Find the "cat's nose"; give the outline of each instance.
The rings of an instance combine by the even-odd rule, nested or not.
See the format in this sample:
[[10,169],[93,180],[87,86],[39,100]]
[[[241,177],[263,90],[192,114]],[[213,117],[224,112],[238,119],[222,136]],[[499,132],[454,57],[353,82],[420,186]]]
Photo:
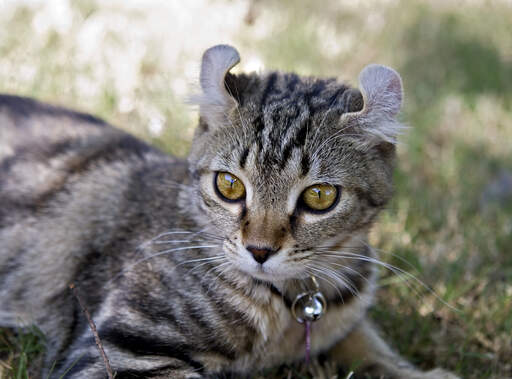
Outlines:
[[261,264],[263,264],[271,255],[275,254],[278,250],[277,248],[276,250],[269,248],[265,247],[249,246],[245,248],[251,252],[255,261]]

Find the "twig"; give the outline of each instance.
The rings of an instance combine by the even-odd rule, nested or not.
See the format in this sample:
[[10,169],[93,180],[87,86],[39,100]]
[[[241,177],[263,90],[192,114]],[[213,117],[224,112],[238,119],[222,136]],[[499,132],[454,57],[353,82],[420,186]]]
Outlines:
[[70,284],[69,287],[76,298],[78,300],[79,304],[87,319],[91,330],[92,330],[95,340],[97,346],[103,359],[109,379],[113,379],[114,377],[110,363],[108,358],[105,352],[101,341],[98,334],[95,324],[92,319],[87,309],[83,303],[81,298],[77,292],[74,284]]

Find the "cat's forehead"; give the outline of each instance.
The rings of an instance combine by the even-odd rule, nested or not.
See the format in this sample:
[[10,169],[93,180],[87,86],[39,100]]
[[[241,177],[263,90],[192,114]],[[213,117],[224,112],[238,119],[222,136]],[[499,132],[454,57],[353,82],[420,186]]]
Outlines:
[[233,123],[243,130],[242,146],[241,163],[243,167],[249,157],[258,164],[259,169],[284,173],[289,166],[303,176],[311,169],[312,160],[321,156],[321,148],[328,148],[330,144],[324,142],[332,135],[341,131],[340,121],[341,114],[358,110],[362,105],[361,93],[334,79],[321,79],[301,76],[291,73],[273,72],[261,77],[254,75],[242,75],[238,77],[231,77],[229,83],[237,92],[238,107],[231,115]]
[[[339,82],[334,78],[320,78],[301,76],[294,73],[271,72],[263,75],[250,74],[229,75],[226,81],[226,86],[236,99],[241,108],[254,112],[258,112],[281,121],[291,120],[298,117],[307,117],[311,119],[323,116],[329,110],[340,114],[360,110],[362,106],[362,100],[360,92],[351,88],[347,85]],[[287,128],[285,123],[282,127]]]

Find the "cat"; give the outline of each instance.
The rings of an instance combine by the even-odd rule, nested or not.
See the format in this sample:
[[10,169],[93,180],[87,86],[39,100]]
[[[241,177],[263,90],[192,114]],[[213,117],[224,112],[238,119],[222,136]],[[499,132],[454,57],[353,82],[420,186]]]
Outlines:
[[240,60],[237,50],[227,45],[217,45],[204,52],[200,75],[201,93],[192,99],[199,107],[199,120],[187,161],[174,158],[93,116],[10,95],[0,95],[0,325],[7,327],[35,324],[47,335],[47,351],[42,377],[106,378],[105,366],[82,309],[68,287],[72,283],[95,322],[101,342],[117,378],[184,378],[244,375],[281,364],[305,361],[305,356],[323,354],[334,364],[385,377],[400,378],[457,378],[443,369],[421,372],[389,349],[366,315],[376,293],[377,257],[367,238],[372,222],[391,197],[396,138],[403,126],[396,120],[403,99],[401,77],[392,69],[378,65],[367,65],[359,75],[360,90],[331,79],[302,77],[292,73],[234,74],[229,72]]

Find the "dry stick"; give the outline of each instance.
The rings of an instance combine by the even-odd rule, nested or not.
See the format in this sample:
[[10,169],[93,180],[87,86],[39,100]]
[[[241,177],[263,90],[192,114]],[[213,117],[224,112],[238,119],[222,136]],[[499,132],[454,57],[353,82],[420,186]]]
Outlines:
[[103,346],[98,334],[95,324],[92,319],[87,309],[83,303],[81,298],[77,292],[74,284],[70,284],[69,287],[72,291],[73,294],[77,299],[82,310],[86,316],[91,330],[92,330],[95,340],[97,346],[103,359],[109,379],[113,379],[114,378],[110,364],[109,360],[103,348]]

